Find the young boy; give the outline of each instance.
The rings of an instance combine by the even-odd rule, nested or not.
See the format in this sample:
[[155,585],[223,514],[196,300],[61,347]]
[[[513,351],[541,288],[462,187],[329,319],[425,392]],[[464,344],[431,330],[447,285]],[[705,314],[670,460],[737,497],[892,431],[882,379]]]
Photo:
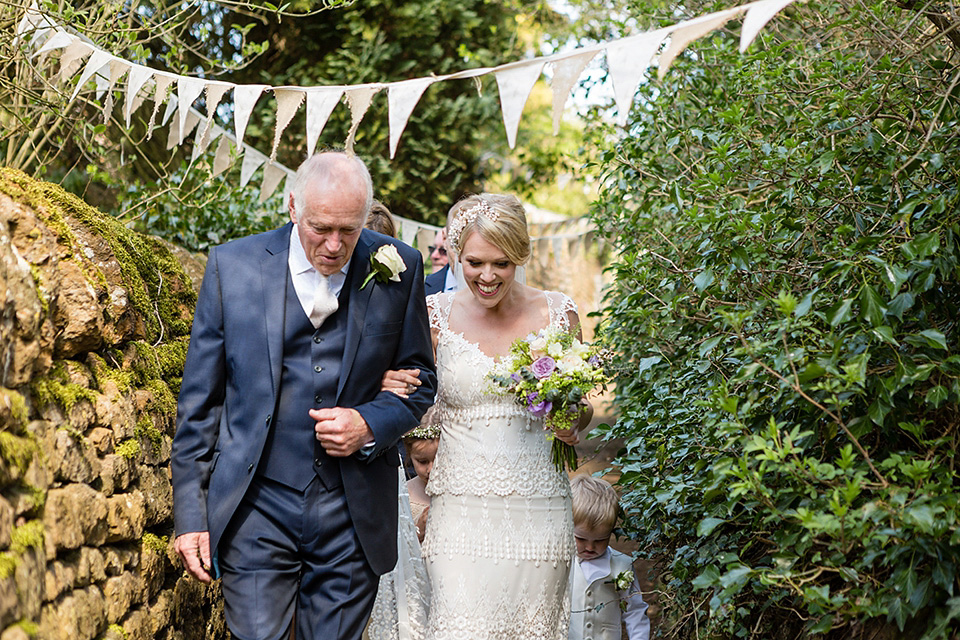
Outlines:
[[625,627],[628,640],[650,640],[650,621],[646,614],[647,605],[643,600],[638,582],[632,572],[632,557],[609,548],[609,541],[616,521],[618,499],[614,488],[602,479],[580,474],[571,479],[574,530],[577,552],[570,574],[572,600],[569,634],[570,640],[585,640],[590,637],[599,640],[621,640],[621,622]]

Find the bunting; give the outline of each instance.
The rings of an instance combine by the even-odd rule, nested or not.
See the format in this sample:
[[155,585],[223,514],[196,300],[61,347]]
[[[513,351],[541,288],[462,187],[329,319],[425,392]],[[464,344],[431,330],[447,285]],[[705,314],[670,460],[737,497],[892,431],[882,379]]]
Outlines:
[[[214,154],[213,173],[219,175],[241,156],[240,186],[246,186],[262,166],[260,202],[267,200],[285,179],[284,194],[288,194],[294,172],[274,160],[282,135],[304,102],[306,106],[305,147],[312,156],[321,133],[335,108],[345,100],[351,112],[351,126],[345,146],[351,150],[360,124],[377,92],[387,89],[390,157],[394,157],[405,126],[428,87],[438,82],[480,78],[492,74],[496,80],[508,144],[514,147],[522,113],[532,88],[546,68],[550,70],[554,132],[558,131],[564,104],[588,64],[603,52],[612,82],[619,125],[626,125],[636,90],[663,45],[658,64],[658,76],[662,78],[678,55],[693,42],[743,15],[739,51],[745,51],[768,22],[796,0],[760,0],[651,31],[556,54],[438,76],[429,76],[388,83],[371,83],[352,86],[274,87],[265,84],[243,85],[173,74],[126,61],[51,23],[36,8],[27,8],[16,33],[17,40],[27,39],[40,61],[52,52],[60,51],[58,82],[67,83],[82,69],[70,96],[75,99],[91,79],[97,82],[97,91],[108,93],[103,116],[108,117],[115,89],[124,92],[122,114],[128,126],[133,113],[146,98],[154,102],[148,125],[149,138],[162,105],[166,107],[161,123],[171,122],[166,143],[170,149],[178,147],[195,128],[193,160],[219,138]],[[276,126],[270,158],[242,141],[254,107],[265,92],[272,92],[276,101]],[[401,239],[426,248],[438,227],[398,218]],[[232,91],[233,135],[214,123],[214,116],[221,100]],[[203,94],[207,113],[202,114],[191,106]],[[572,234],[580,238],[586,231]]]

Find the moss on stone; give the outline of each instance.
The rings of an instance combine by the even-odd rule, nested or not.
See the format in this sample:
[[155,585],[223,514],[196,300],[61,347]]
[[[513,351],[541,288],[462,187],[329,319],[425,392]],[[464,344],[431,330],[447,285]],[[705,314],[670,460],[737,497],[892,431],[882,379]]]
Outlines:
[[61,361],[56,363],[48,375],[31,381],[30,386],[33,396],[34,403],[39,406],[46,406],[54,402],[68,413],[80,400],[86,400],[95,405],[97,395],[95,391],[78,384],[70,382],[65,363]]
[[162,415],[166,417],[173,418],[176,416],[177,402],[168,385],[162,380],[158,379],[147,381],[146,388],[153,392],[153,400],[151,403],[151,409],[157,411]]
[[22,395],[18,392],[10,389],[0,388],[0,401],[9,408],[14,423],[5,426],[7,430],[16,433],[23,433],[29,418],[29,414],[26,401]]
[[151,442],[154,454],[159,455],[162,449],[163,439],[163,433],[153,423],[148,414],[142,414],[137,423],[135,430],[135,434],[141,439],[145,438]]
[[150,533],[145,533],[142,538],[142,552],[146,552],[149,551],[161,555],[165,555],[169,540],[168,536],[160,536]]
[[18,556],[10,551],[0,553],[0,579],[4,579],[12,575],[15,571],[19,563],[19,556]]
[[[0,191],[19,201],[31,206],[57,236],[57,242],[64,248],[67,259],[76,254],[81,246],[77,238],[66,222],[67,217],[74,219],[106,242],[118,262],[128,298],[143,319],[151,342],[163,337],[174,337],[188,334],[191,322],[190,313],[196,303],[196,295],[187,276],[178,261],[158,239],[140,234],[126,227],[116,219],[102,213],[56,185],[35,180],[20,171],[9,168],[0,168]],[[96,280],[105,283],[104,275],[96,266],[91,264],[96,273],[90,275]]]
[[30,638],[36,637],[39,633],[39,625],[34,621],[23,619],[12,626],[17,627],[27,634]]
[[124,628],[118,624],[115,623],[108,626],[107,631],[107,637],[109,638],[111,633],[123,640],[129,640],[129,635],[126,630],[122,629]]
[[114,382],[118,392],[123,393],[127,392],[132,388],[135,376],[132,372],[112,367],[108,364],[104,358],[97,354],[92,352],[88,354],[88,361],[92,370],[99,390],[104,392],[104,385],[108,380]]
[[11,535],[11,552],[21,555],[29,548],[43,549],[44,545],[44,530],[43,521],[36,519],[27,522],[20,526],[15,527]]
[[139,441],[135,438],[129,438],[117,444],[114,451],[116,455],[129,459],[133,459],[139,456],[141,452]]
[[189,341],[189,336],[181,336],[174,340],[158,345],[155,350],[161,376],[166,380],[181,375],[184,367]]
[[34,439],[31,435],[23,436],[18,436],[6,431],[0,432],[0,457],[9,464],[17,468],[21,474],[25,473],[34,457],[39,454],[39,447]]

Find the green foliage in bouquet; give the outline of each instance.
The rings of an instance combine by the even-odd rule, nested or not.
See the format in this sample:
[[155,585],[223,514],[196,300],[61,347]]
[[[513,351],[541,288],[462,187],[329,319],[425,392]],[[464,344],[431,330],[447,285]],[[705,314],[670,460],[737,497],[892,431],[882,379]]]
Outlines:
[[[926,15],[890,3],[796,5],[776,19],[744,56],[737,53],[737,25],[699,43],[679,59],[664,80],[641,84],[625,137],[597,131],[608,147],[602,164],[603,190],[592,215],[620,254],[605,303],[603,339],[623,360],[616,383],[619,420],[601,435],[626,440],[620,456],[626,531],[661,566],[660,634],[672,638],[956,638],[960,620],[960,488],[956,469],[960,430],[960,138],[956,45]],[[678,16],[654,3],[635,3],[635,15],[659,15],[672,24]],[[691,15],[717,9],[718,5],[687,5]],[[940,17],[954,30],[960,18],[947,12]]]

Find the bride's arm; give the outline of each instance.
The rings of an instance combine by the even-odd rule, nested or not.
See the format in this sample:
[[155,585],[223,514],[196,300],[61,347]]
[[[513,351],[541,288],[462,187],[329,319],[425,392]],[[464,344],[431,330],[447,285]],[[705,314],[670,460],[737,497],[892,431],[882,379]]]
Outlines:
[[[407,398],[410,393],[414,393],[421,384],[419,377],[420,369],[403,369],[401,370],[387,370],[382,377],[381,386],[381,391],[390,391],[403,398]],[[431,336],[435,359],[438,336],[438,329],[431,324]],[[433,303],[432,296],[427,297],[428,315],[432,320],[433,316]]]

